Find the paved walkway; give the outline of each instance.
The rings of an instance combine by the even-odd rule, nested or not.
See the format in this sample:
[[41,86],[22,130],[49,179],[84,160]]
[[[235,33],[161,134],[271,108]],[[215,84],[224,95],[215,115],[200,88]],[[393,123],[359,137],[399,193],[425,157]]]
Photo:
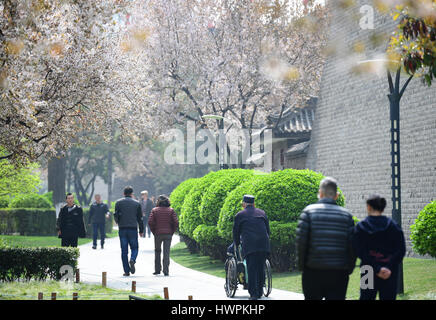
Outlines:
[[[92,243],[88,243],[79,247],[80,251],[79,265],[81,281],[84,282],[101,284],[102,274],[103,270],[107,272],[107,286],[111,288],[129,290],[130,292],[132,281],[136,281],[137,293],[154,294],[160,294],[163,298],[163,288],[168,287],[169,295],[169,299],[187,300],[189,295],[192,295],[194,300],[225,300],[231,298],[227,298],[224,289],[224,279],[186,268],[178,264],[171,260],[169,269],[170,274],[167,278],[163,274],[156,276],[153,275],[154,269],[154,244],[153,237],[149,238],[139,238],[139,252],[136,264],[136,273],[127,277],[122,276],[123,272],[121,260],[121,251],[118,237],[106,239],[105,249],[101,250],[99,246],[96,250],[92,250]],[[304,295],[274,288],[267,299],[286,300],[302,300]],[[248,299],[249,295],[247,290],[243,290],[240,286],[232,300],[237,299]],[[172,246],[179,242],[179,238],[176,234],[173,238]]]

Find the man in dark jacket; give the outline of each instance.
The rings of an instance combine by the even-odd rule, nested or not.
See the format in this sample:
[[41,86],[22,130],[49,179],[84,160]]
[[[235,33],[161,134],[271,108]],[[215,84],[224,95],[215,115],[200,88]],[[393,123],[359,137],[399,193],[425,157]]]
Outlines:
[[[138,242],[138,224],[139,226],[139,233],[142,238],[144,228],[143,223],[141,206],[137,200],[132,199],[133,189],[129,186],[124,188],[124,198],[119,199],[116,203],[114,217],[119,229],[119,234],[122,254],[122,260],[124,272],[124,276],[128,276],[135,273],[135,265],[139,247]],[[130,261],[128,261],[128,249],[130,245],[131,255]]]
[[86,231],[83,218],[83,211],[81,207],[74,204],[74,195],[67,193],[66,200],[67,204],[61,208],[57,221],[57,225],[58,237],[62,239],[61,244],[62,247],[77,247],[79,237],[84,238],[86,235]]
[[100,232],[101,242],[101,249],[105,248],[104,247],[105,235],[105,221],[109,216],[109,210],[107,205],[101,201],[101,195],[97,194],[95,196],[95,201],[90,207],[88,222],[89,226],[92,222],[93,232],[93,249],[96,249],[97,245],[97,240],[98,232]]
[[242,205],[244,209],[235,216],[233,228],[233,241],[235,246],[239,246],[242,239],[242,257],[247,260],[248,288],[251,300],[256,300],[262,297],[265,277],[264,270],[265,262],[267,257],[270,252],[270,244],[269,237],[270,233],[269,222],[264,211],[260,209],[255,208],[254,201],[254,197],[250,195],[244,195]]
[[148,197],[148,192],[149,191],[145,190],[141,192],[141,200],[139,201],[141,205],[143,218],[144,228],[144,237],[145,237],[146,230],[149,238],[151,237],[151,232],[150,228],[148,224],[148,220],[152,209],[154,208],[154,204],[153,203]]
[[403,232],[396,222],[382,214],[386,206],[386,200],[378,195],[371,195],[367,201],[367,205],[368,217],[358,223],[353,236],[353,247],[357,256],[361,259],[361,267],[366,266],[371,268],[371,271],[367,274],[362,273],[361,277],[368,277],[368,283],[364,289],[361,285],[360,294],[360,300],[375,300],[378,291],[380,300],[396,300],[398,278],[399,274],[399,267],[406,251],[405,241]]
[[339,195],[337,191],[337,183],[335,179],[328,177],[321,181],[319,191],[319,201],[315,204],[307,206],[303,211],[299,219],[297,230],[296,243],[298,266],[303,272],[302,277],[302,287],[306,300],[320,300],[324,298],[328,300],[345,300],[349,277],[354,268],[356,259],[353,253],[351,242],[354,225],[354,221],[351,214],[344,208],[337,205],[336,201]]

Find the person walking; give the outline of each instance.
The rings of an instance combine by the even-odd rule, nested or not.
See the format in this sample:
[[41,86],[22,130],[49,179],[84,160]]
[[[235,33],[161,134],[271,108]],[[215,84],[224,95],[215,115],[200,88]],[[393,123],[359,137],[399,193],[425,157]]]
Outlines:
[[151,232],[150,228],[148,224],[148,221],[151,211],[154,207],[154,203],[148,197],[148,192],[149,191],[145,190],[141,192],[141,198],[140,202],[142,210],[143,219],[144,227],[144,236],[143,236],[145,239],[146,230],[149,238],[151,237]]
[[161,260],[162,242],[163,244],[163,272],[165,276],[169,276],[170,252],[170,248],[173,234],[177,230],[179,225],[176,213],[170,206],[170,202],[167,196],[163,195],[160,195],[157,200],[156,207],[152,209],[148,221],[149,226],[154,236],[155,242],[155,270],[154,275],[160,274],[162,268]]
[[352,216],[348,210],[336,204],[338,196],[336,180],[330,177],[326,177],[320,183],[318,195],[319,201],[306,207],[299,218],[296,233],[296,246],[298,267],[302,272],[302,288],[306,300],[345,300],[349,278],[354,269],[356,259],[352,249],[352,238],[354,223]]
[[[133,192],[133,188],[129,186],[124,188],[124,198],[118,199],[115,205],[115,211],[114,215],[115,221],[118,224],[121,249],[121,256],[124,272],[124,276],[128,276],[135,273],[135,264],[139,249],[138,240],[138,224],[139,226],[139,233],[142,238],[144,229],[141,206],[138,201],[137,201],[132,198]],[[128,259],[128,249],[130,245],[131,253],[130,262]]]
[[61,247],[77,247],[79,237],[84,238],[86,237],[86,231],[83,216],[83,211],[81,207],[74,204],[74,195],[69,192],[66,196],[66,200],[67,204],[61,208],[56,224],[58,233],[58,237],[61,238]]
[[265,271],[264,269],[266,260],[270,252],[270,234],[269,221],[264,211],[255,207],[255,197],[251,195],[244,195],[241,206],[245,209],[236,214],[233,227],[233,241],[236,248],[240,245],[242,239],[242,258],[246,260],[248,279],[248,289],[250,296],[250,300],[255,300],[260,299],[263,294],[263,289],[265,278]]
[[97,242],[98,232],[100,232],[101,243],[101,249],[104,249],[105,235],[105,225],[106,219],[110,218],[110,213],[107,204],[103,203],[101,199],[101,195],[96,193],[95,198],[95,202],[90,206],[88,222],[89,227],[92,223],[93,233],[93,244],[92,249],[97,249]]
[[360,294],[360,300],[375,300],[378,292],[380,300],[395,300],[397,293],[398,273],[400,264],[405,255],[406,249],[404,235],[402,229],[392,219],[382,215],[386,205],[386,199],[376,194],[370,196],[366,201],[368,217],[358,223],[354,230],[353,239],[353,247],[357,256],[361,259],[361,266],[369,266],[371,271],[367,275],[362,273],[361,277],[367,277],[368,285],[364,289],[361,285]]

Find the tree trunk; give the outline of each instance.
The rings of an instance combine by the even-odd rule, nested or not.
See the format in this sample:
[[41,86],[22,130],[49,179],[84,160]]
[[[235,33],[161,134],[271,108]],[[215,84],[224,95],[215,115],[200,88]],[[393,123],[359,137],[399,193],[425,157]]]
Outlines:
[[59,159],[57,158],[53,158],[48,161],[48,191],[53,191],[53,202],[55,206],[57,214],[59,211],[61,203],[65,202],[65,197],[66,193],[65,189],[66,177],[66,169],[65,171],[66,163],[66,158],[64,157]]

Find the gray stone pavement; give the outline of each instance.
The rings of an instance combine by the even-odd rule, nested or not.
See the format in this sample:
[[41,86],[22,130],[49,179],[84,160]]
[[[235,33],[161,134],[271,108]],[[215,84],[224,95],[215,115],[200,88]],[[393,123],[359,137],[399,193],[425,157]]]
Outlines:
[[[156,276],[152,274],[154,270],[154,243],[153,236],[149,238],[139,238],[139,252],[136,264],[136,273],[124,278],[121,257],[119,237],[106,239],[105,249],[100,249],[99,244],[96,250],[92,250],[92,243],[79,246],[80,250],[80,256],[78,266],[80,270],[80,277],[82,282],[89,283],[101,284],[102,272],[107,272],[107,286],[116,289],[130,290],[132,281],[136,281],[137,293],[158,294],[163,297],[163,288],[168,287],[169,299],[187,300],[189,295],[192,295],[194,300],[226,300],[249,299],[248,290],[243,290],[241,286],[237,290],[234,298],[227,298],[224,289],[224,279],[184,267],[171,260],[168,277],[161,275]],[[302,300],[304,295],[296,293],[273,288],[269,297],[263,299],[286,300]],[[172,246],[179,242],[179,238],[176,234],[173,238]]]

